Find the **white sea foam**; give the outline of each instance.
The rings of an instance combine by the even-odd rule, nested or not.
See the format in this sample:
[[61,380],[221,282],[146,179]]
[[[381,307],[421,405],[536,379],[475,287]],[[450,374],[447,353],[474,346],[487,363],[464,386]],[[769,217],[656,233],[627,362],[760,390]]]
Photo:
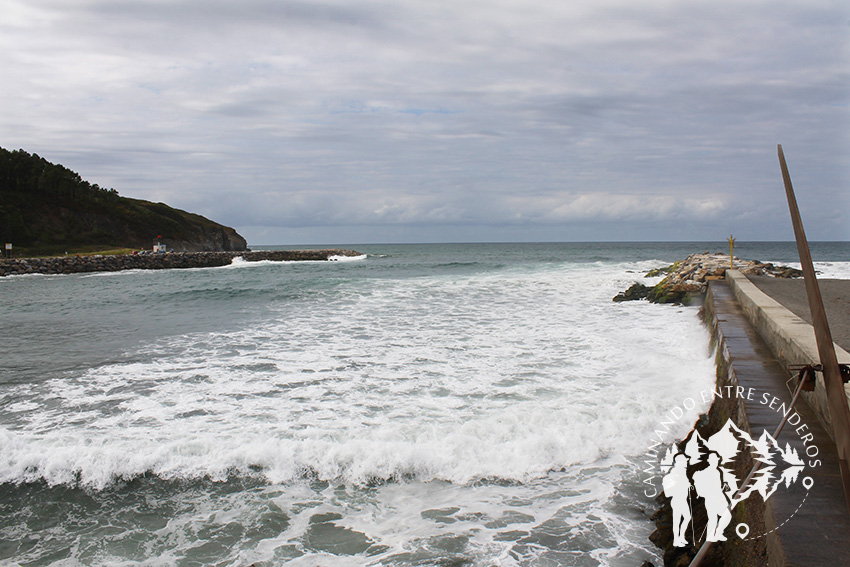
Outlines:
[[[236,256],[232,259],[232,263],[221,268],[239,268],[276,265],[309,264],[315,264],[317,260],[292,260],[286,261],[264,260],[246,260],[241,256]],[[327,258],[328,261],[335,262],[353,262],[367,260],[367,254],[355,256],[332,255]]]
[[269,260],[264,260],[250,261],[246,260],[241,256],[234,256],[231,263],[226,265],[217,267],[217,269],[235,269],[248,268],[272,265],[273,264],[284,264],[287,262],[276,262]]
[[[850,279],[850,261],[844,262],[813,262],[817,277],[824,279]],[[798,263],[788,264],[801,270],[801,265]]]
[[349,262],[361,261],[367,259],[367,255],[365,254],[355,256],[335,255],[328,256],[328,261]]
[[41,408],[16,412],[17,427],[0,429],[0,482],[44,481],[102,487],[115,480],[152,472],[164,478],[224,478],[232,474],[261,474],[273,482],[290,482],[307,474],[361,485],[373,479],[413,478],[467,484],[486,477],[524,482],[573,465],[592,463],[609,455],[638,454],[645,446],[660,415],[679,403],[683,391],[712,382],[713,364],[706,333],[694,310],[644,304],[613,304],[609,299],[632,279],[620,266],[592,265],[495,275],[366,282],[305,305],[271,304],[272,316],[233,333],[204,333],[174,337],[148,346],[134,358],[147,362],[115,363],[52,379],[37,387]]
[[[812,263],[816,273],[816,276],[820,279],[850,279],[850,261],[816,261]],[[771,261],[776,265],[782,265],[792,267],[800,270],[802,265],[798,262],[791,262]]]

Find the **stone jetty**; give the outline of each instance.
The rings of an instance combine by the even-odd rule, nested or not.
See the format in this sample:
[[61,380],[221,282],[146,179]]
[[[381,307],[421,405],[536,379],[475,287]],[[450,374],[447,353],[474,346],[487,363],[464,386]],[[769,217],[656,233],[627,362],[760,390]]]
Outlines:
[[[665,267],[649,271],[644,277],[666,276],[657,284],[651,287],[638,282],[612,299],[616,302],[645,299],[657,303],[668,303],[692,305],[702,304],[709,280],[724,279],[726,270],[730,268],[730,258],[728,254],[704,252],[690,255],[684,260]],[[777,266],[771,263],[763,263],[757,260],[744,260],[734,256],[732,263],[735,269],[747,275],[762,275],[786,278],[802,277],[802,271],[786,266]]]
[[145,253],[121,255],[68,256],[41,258],[0,259],[0,276],[28,274],[67,274],[91,272],[109,272],[134,269],[172,269],[214,267],[232,264],[233,258],[240,257],[246,261],[328,261],[338,257],[350,257],[363,256],[358,251],[342,249],[318,249],[314,250],[284,250],[225,252],[197,252]]

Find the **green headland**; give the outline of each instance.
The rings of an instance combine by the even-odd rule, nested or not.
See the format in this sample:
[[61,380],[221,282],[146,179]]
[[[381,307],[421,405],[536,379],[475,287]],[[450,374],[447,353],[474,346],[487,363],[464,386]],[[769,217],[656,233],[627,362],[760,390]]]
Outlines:
[[151,249],[154,239],[160,238],[169,250],[193,252],[204,251],[239,251],[247,249],[247,242],[235,230],[198,215],[171,207],[165,204],[123,197],[114,189],[107,189],[82,179],[78,173],[23,150],[10,151],[0,147],[0,250],[10,243],[15,256],[42,256],[93,253],[125,253],[141,249]]

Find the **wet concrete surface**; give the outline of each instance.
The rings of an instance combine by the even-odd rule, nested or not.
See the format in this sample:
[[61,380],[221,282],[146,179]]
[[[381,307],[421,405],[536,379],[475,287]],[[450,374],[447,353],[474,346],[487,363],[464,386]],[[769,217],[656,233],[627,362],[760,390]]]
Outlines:
[[[798,478],[787,488],[783,483],[766,501],[765,525],[768,532],[775,531],[779,538],[762,534],[749,534],[748,537],[767,537],[771,565],[815,566],[850,565],[850,519],[841,482],[836,448],[815,415],[805,402],[800,400],[795,408],[801,419],[795,426],[787,425],[776,438],[781,448],[792,447],[807,464]],[[725,281],[712,281],[710,285],[718,322],[739,384],[746,388],[754,388],[759,396],[744,402],[752,436],[757,439],[765,429],[772,436],[782,417],[775,407],[782,403],[790,405],[792,394],[786,382],[789,377],[745,315]],[[774,408],[763,402],[765,396],[778,398]],[[792,289],[791,294],[800,294],[796,289]],[[811,489],[804,488],[810,482]]]

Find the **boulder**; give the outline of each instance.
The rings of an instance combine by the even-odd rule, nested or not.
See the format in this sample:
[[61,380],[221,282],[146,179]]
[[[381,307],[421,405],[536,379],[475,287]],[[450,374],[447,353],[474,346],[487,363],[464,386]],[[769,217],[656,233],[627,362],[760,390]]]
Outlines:
[[[645,277],[655,277],[666,274],[665,278],[655,286],[650,288],[636,284],[615,296],[613,300],[618,302],[645,298],[654,303],[691,304],[700,304],[707,289],[707,281],[714,279],[722,279],[730,265],[730,258],[728,254],[718,253],[713,254],[705,253],[689,255],[685,260],[663,267],[650,270]],[[801,277],[803,272],[794,268],[763,263],[756,260],[743,260],[734,256],[731,262],[734,268],[746,274],[769,275],[776,277]]]
[[617,294],[613,299],[613,301],[618,302],[638,300],[646,298],[649,293],[651,288],[648,287],[643,284],[636,282],[626,290]]

